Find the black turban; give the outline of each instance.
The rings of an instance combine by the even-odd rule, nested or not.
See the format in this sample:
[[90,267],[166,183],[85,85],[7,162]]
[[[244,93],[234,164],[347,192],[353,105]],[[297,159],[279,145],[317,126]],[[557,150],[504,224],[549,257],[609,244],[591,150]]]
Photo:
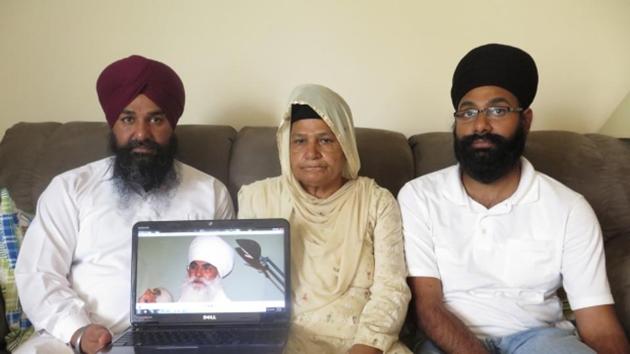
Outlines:
[[306,119],[321,119],[321,117],[311,106],[304,104],[292,104],[291,109],[291,122],[293,123],[299,120]]
[[470,51],[462,58],[455,70],[452,81],[451,96],[453,106],[457,109],[459,103],[463,96],[474,88],[482,86],[498,86],[511,92],[518,99],[521,108],[528,108],[534,99],[537,90],[538,76],[536,65],[532,57],[521,49],[506,45],[498,44],[486,44]]

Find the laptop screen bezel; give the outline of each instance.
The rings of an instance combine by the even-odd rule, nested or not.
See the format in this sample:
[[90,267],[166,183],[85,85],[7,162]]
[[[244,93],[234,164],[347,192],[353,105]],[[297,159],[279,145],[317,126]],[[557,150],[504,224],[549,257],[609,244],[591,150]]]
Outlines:
[[[291,286],[290,277],[290,229],[288,221],[284,219],[229,219],[227,220],[179,220],[157,221],[143,221],[135,223],[132,229],[132,251],[130,316],[131,324],[135,326],[145,324],[175,324],[179,323],[212,325],[225,324],[249,323],[253,324],[260,323],[286,323],[290,320],[291,306],[290,292]],[[184,232],[202,229],[207,230],[218,230],[237,228],[247,229],[249,228],[264,229],[280,228],[283,230],[285,286],[285,306],[283,311],[271,312],[209,313],[150,314],[137,314],[136,309],[136,303],[139,296],[137,292],[138,249],[139,233],[150,231],[167,232],[180,231]]]

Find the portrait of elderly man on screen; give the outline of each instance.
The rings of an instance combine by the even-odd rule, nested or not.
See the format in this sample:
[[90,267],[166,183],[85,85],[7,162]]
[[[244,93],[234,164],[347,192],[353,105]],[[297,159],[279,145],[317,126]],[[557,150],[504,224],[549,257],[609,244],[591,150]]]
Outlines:
[[[188,264],[186,268],[186,277],[181,289],[180,302],[206,302],[223,303],[232,301],[225,293],[223,288],[222,279],[229,275],[233,269],[235,250],[219,236],[197,236],[190,244],[188,252]],[[138,301],[147,303],[160,302],[172,302],[173,298],[166,288],[153,288],[145,291],[140,297]]]

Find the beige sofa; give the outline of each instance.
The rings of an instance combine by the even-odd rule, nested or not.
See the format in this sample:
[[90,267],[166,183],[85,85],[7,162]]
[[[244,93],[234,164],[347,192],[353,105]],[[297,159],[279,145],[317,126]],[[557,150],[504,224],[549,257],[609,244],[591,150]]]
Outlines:
[[[597,134],[579,134],[563,131],[537,131],[530,133],[525,154],[537,169],[557,179],[585,196],[595,210],[604,232],[608,273],[616,303],[617,312],[626,330],[630,335],[630,142]],[[49,123],[19,123],[7,130],[0,146],[0,187],[8,188],[19,209],[34,212],[37,199],[52,177],[64,171],[108,155],[108,128],[105,123],[89,122]],[[280,171],[276,145],[274,127],[246,127],[238,131],[229,126],[195,125],[183,124],[177,127],[180,148],[179,159],[222,180],[228,187],[234,199],[240,186],[267,177],[278,175]],[[452,135],[446,132],[419,134],[407,139],[400,133],[377,129],[357,128],[357,137],[362,166],[360,174],[374,178],[395,195],[405,182],[415,177],[453,164]],[[0,320],[0,335],[4,337],[7,325]]]

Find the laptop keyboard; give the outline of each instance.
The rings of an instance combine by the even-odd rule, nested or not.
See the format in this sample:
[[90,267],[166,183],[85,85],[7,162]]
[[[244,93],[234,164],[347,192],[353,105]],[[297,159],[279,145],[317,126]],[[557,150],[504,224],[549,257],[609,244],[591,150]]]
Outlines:
[[130,331],[117,340],[114,346],[162,346],[177,345],[181,346],[192,345],[231,345],[254,344],[271,344],[282,343],[286,335],[286,329],[270,328],[229,328],[197,329],[146,329],[135,331]]

